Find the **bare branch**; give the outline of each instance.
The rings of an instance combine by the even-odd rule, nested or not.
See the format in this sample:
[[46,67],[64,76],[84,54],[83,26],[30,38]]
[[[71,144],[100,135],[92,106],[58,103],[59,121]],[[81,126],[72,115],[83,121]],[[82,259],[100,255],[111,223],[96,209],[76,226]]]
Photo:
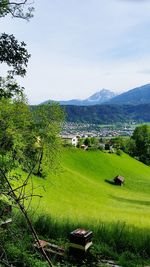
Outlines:
[[37,197],[42,198],[44,196],[36,194],[30,194],[32,195],[27,195],[21,198],[18,198],[18,201],[24,200],[25,199],[26,200],[33,197]]
[[11,195],[13,191],[14,192],[17,191],[17,190],[22,188],[23,187],[27,185],[27,183],[25,183],[20,186],[16,188],[11,191],[7,192],[7,195]]
[[34,1],[23,0],[18,2],[16,1],[9,1],[7,2],[3,0],[1,0],[0,7],[0,17],[3,17],[7,15],[7,14],[11,14],[13,18],[19,18],[23,19],[28,20],[33,17],[33,13],[34,9],[33,7]]
[[13,267],[12,264],[10,264],[7,262],[3,260],[0,260],[0,263],[4,264],[6,267]]
[[23,214],[29,227],[32,234],[39,247],[39,249],[41,252],[41,253],[45,259],[48,263],[50,267],[53,267],[53,265],[51,261],[44,250],[41,246],[41,244],[40,244],[38,236],[32,224],[24,207],[20,202],[17,196],[13,190],[13,189],[6,175],[0,167],[0,172],[5,180],[10,190],[11,192],[12,190],[11,196],[14,202],[16,203],[20,210]]
[[23,0],[25,1],[21,1],[20,3],[14,2],[9,2],[9,5],[23,5],[27,3],[27,0]]

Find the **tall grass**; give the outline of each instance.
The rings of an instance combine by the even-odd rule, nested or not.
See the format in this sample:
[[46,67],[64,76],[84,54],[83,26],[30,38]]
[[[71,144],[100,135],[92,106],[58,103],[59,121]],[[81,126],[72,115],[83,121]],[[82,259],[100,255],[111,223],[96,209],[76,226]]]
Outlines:
[[64,239],[68,243],[69,237],[70,232],[77,228],[82,228],[89,229],[93,231],[93,243],[97,246],[105,248],[103,246],[109,247],[109,249],[115,253],[119,253],[120,254],[126,251],[138,255],[143,258],[150,258],[150,229],[145,229],[147,228],[142,229],[135,227],[127,225],[121,222],[111,223],[96,222],[95,224],[88,223],[73,223],[68,220],[62,220],[55,219],[49,216],[44,214],[45,215],[41,215],[35,220],[34,225],[37,231],[40,235],[45,237],[48,239]]
[[[65,262],[60,264],[54,258],[55,266],[75,266],[85,266],[83,267],[102,266],[98,265],[101,259],[111,259],[116,261],[120,266],[125,267],[141,267],[149,264],[150,254],[150,229],[134,227],[121,222],[109,223],[98,221],[92,223],[90,222],[82,223],[84,222],[73,222],[69,220],[54,218],[47,214],[37,214],[33,217],[31,213],[30,216],[34,226],[38,234],[40,239],[43,239],[64,246],[67,253],[69,244],[69,238],[70,232],[77,228],[83,228],[88,229],[93,231],[93,245],[87,255],[86,261],[86,265],[78,265],[76,261],[72,261],[69,257],[65,257]],[[17,229],[23,229],[23,236],[29,233],[29,229],[23,217],[16,214],[13,222],[17,225]]]

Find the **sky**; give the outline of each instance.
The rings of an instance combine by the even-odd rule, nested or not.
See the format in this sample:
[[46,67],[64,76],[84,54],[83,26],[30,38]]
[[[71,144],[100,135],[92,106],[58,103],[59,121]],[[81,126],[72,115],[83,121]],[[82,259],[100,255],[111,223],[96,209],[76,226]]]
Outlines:
[[[80,99],[86,98],[104,88],[116,92],[123,92],[128,90],[145,84],[150,83],[150,0],[35,0],[34,3],[35,10],[33,18],[28,22],[18,19],[13,19],[8,16],[0,19],[0,31],[12,34],[20,41],[25,41],[28,50],[31,55],[27,70],[27,75],[23,79],[16,77],[20,84],[25,87],[25,92],[30,104],[37,104],[49,99],[57,100]],[[0,70],[1,74],[5,72],[5,67],[1,63]]]

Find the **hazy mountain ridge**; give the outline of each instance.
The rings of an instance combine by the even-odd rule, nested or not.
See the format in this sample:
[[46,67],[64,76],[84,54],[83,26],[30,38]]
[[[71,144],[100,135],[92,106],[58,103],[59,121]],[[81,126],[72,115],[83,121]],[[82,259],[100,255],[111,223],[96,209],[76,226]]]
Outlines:
[[[95,93],[89,97],[83,100],[78,99],[74,99],[61,101],[55,101],[53,102],[57,102],[61,105],[66,105],[85,106],[97,105],[106,104],[110,104],[129,105],[135,105],[146,104],[150,103],[150,84],[146,84],[146,85],[141,86],[127,91],[118,95],[111,91],[107,89],[103,89]],[[44,104],[50,101],[50,100],[46,101],[45,100]]]
[[[113,92],[107,89],[103,89],[99,91],[92,95],[86,99],[82,100],[78,99],[74,99],[61,101],[55,101],[53,102],[57,102],[61,105],[68,105],[83,106],[87,106],[101,104],[107,102],[111,99],[117,95]],[[48,101],[43,102],[46,103],[50,101]]]
[[130,90],[117,96],[116,96],[113,98],[107,103],[112,104],[133,105],[146,104],[150,103],[150,84],[146,84],[146,85],[141,86]]
[[119,95],[115,96],[114,97],[114,93],[108,90],[104,89],[94,94],[88,98],[84,100],[79,100],[75,99],[68,101],[61,101],[59,102],[65,111],[67,116],[67,121],[74,122],[97,123],[101,123],[105,124],[109,123],[129,121],[144,122],[150,122],[150,84],[147,84],[140,87],[135,88]]

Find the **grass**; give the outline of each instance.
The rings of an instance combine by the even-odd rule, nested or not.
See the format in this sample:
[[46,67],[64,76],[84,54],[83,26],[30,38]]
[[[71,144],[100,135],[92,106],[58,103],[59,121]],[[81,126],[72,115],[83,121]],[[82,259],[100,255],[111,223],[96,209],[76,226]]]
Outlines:
[[[40,239],[44,239],[64,247],[66,252],[64,259],[60,262],[55,256],[50,259],[53,261],[54,266],[71,267],[92,267],[101,266],[100,263],[102,259],[113,260],[117,264],[123,267],[138,267],[147,266],[150,262],[150,232],[147,232],[146,229],[139,229],[135,227],[129,227],[122,223],[106,223],[108,224],[99,223],[99,225],[92,225],[88,222],[80,225],[82,227],[93,230],[93,245],[84,258],[73,258],[68,254],[69,234],[75,228],[80,226],[76,223],[72,223],[69,221],[64,220],[64,221],[55,220],[48,215],[43,215],[37,217],[34,223],[35,229],[37,230]],[[1,239],[4,245],[5,251],[9,261],[14,263],[16,267],[23,266],[33,267],[34,266],[41,266],[46,267],[47,265],[39,256],[34,249],[33,245],[34,241],[30,234],[28,227],[25,221],[24,217],[15,213],[13,217],[13,222],[10,226],[7,232],[2,232]]]
[[59,266],[89,266],[87,267],[96,266],[101,266],[100,263],[102,259],[113,259],[117,265],[118,264],[124,267],[137,267],[148,266],[150,263],[150,232],[146,229],[139,229],[135,227],[128,226],[122,223],[101,223],[94,225],[92,225],[88,222],[80,225],[66,221],[62,221],[55,220],[49,216],[42,215],[37,219],[35,223],[35,227],[39,234],[43,237],[56,243],[65,247],[66,252],[68,248],[69,233],[74,229],[79,227],[84,227],[93,231],[94,235],[92,241],[93,241],[93,245],[90,250],[85,259],[86,263],[85,265],[80,263],[79,265],[77,264],[77,260],[76,258],[73,265],[73,260],[66,256],[66,261],[65,265],[61,265]]
[[[56,175],[49,173],[45,179],[33,176],[32,179],[35,188],[34,194],[44,195],[40,202],[37,198],[33,198],[31,209],[36,210],[35,217],[32,217],[36,229],[41,238],[48,240],[54,240],[59,244],[67,244],[70,232],[79,227],[83,227],[92,230],[94,235],[93,240],[94,244],[90,251],[89,257],[85,266],[99,266],[100,258],[113,259],[124,267],[144,266],[149,264],[150,254],[150,199],[149,195],[150,191],[150,168],[125,154],[119,156],[99,151],[85,151],[78,149],[69,148],[63,150],[62,159],[62,170]],[[104,180],[112,181],[117,174],[119,174],[125,177],[125,186],[114,186]],[[63,264],[57,266],[77,266],[74,264],[68,260]]]
[[[150,228],[150,199],[149,195],[150,191],[150,168],[125,154],[119,156],[98,151],[84,151],[77,149],[64,149],[62,160],[62,171],[56,175],[49,174],[45,179],[33,177],[35,187],[37,187],[35,193],[44,195],[39,204],[36,198],[32,201],[33,208],[38,208],[38,213],[45,213],[56,219],[68,220],[74,223],[84,223],[88,222],[98,224],[100,221],[106,223],[124,222],[128,225],[136,226],[142,228]],[[119,174],[125,177],[125,185],[121,187],[110,184],[105,181],[105,179],[110,181],[118,174]]]

